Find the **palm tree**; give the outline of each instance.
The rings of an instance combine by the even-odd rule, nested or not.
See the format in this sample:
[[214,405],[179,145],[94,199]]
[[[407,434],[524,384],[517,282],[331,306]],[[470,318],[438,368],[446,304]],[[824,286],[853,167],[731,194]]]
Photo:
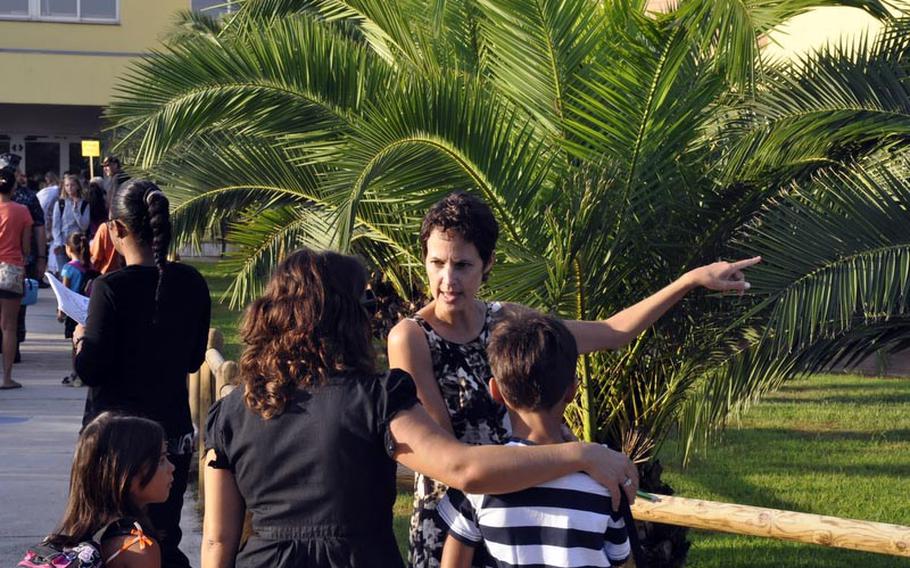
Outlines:
[[[217,24],[191,21],[163,50],[132,68],[108,113],[144,171],[165,183],[174,199],[179,240],[192,243],[224,219],[231,219],[235,305],[255,297],[276,260],[299,245],[332,246],[361,254],[406,299],[423,290],[416,230],[427,206],[454,189],[476,192],[491,204],[501,224],[502,238],[488,295],[583,319],[604,318],[691,268],[716,258],[761,253],[766,261],[751,274],[755,293],[741,298],[691,295],[625,350],[583,357],[579,367],[583,386],[568,418],[585,439],[615,442],[644,464],[674,430],[687,455],[751,402],[793,376],[874,351],[905,346],[910,257],[907,142],[910,138],[910,39],[907,16],[894,17],[876,0],[794,2],[686,0],[667,14],[648,14],[643,1],[546,0],[246,0],[235,15]],[[879,39],[827,48],[794,63],[763,59],[759,38],[780,23],[816,5],[859,6],[887,23]]]

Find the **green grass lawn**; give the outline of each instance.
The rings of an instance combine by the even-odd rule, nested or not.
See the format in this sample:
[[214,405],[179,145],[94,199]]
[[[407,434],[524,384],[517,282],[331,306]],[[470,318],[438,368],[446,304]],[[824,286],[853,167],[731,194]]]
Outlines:
[[[671,441],[661,456],[665,466],[665,479],[675,488],[679,496],[768,507],[910,526],[910,379],[873,378],[844,375],[818,375],[806,380],[794,381],[752,409],[739,424],[730,426],[719,443],[682,471]],[[757,538],[692,531],[689,566],[711,568],[816,567],[910,567],[907,559]],[[240,352],[237,324],[241,312],[219,302],[231,279],[214,262],[190,261],[208,280],[213,302],[212,325],[225,335],[225,357],[236,360]],[[401,493],[395,505],[395,530],[401,551],[406,551],[408,517],[411,503],[411,493]]]
[[[720,443],[684,471],[679,468],[671,450],[664,453],[665,477],[680,496],[745,504],[910,526],[910,379],[874,378],[845,375],[818,375],[806,380],[792,382],[751,410],[739,425],[729,427]],[[696,567],[855,567],[889,567],[910,566],[908,559],[764,539],[693,531],[689,565]]]
[[241,351],[241,343],[238,331],[238,325],[242,310],[231,310],[226,300],[222,303],[221,299],[232,281],[233,277],[225,273],[214,260],[192,258],[182,261],[195,267],[205,278],[208,284],[212,301],[212,314],[210,327],[216,328],[223,334],[225,345],[223,355],[227,359],[236,361]]

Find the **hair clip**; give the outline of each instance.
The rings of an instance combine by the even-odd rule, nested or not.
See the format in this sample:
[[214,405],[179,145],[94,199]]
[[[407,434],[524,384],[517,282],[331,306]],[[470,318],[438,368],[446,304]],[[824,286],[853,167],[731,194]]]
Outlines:
[[152,196],[156,194],[160,194],[163,195],[162,191],[156,189],[146,194],[145,199],[147,205],[150,205]]

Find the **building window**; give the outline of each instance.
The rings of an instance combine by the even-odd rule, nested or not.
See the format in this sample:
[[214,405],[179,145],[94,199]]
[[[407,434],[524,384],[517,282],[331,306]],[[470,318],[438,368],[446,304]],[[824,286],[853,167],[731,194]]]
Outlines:
[[0,0],[0,16],[10,16],[20,18],[26,18],[29,16],[30,0]]
[[231,13],[237,10],[237,2],[230,0],[192,0],[191,4],[192,10],[203,11],[206,15],[219,16],[226,13]]
[[119,22],[119,0],[0,0],[0,18],[7,19],[79,22],[99,23]]

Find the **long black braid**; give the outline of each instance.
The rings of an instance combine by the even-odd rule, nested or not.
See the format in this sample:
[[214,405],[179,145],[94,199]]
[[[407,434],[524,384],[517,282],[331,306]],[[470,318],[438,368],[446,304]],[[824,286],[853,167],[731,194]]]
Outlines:
[[141,244],[150,245],[154,256],[155,265],[158,269],[158,279],[155,296],[155,317],[157,321],[159,301],[167,263],[167,257],[172,236],[172,229],[169,213],[169,201],[162,191],[152,181],[138,179],[129,181],[124,187],[119,188],[111,202],[111,218],[122,221]]

